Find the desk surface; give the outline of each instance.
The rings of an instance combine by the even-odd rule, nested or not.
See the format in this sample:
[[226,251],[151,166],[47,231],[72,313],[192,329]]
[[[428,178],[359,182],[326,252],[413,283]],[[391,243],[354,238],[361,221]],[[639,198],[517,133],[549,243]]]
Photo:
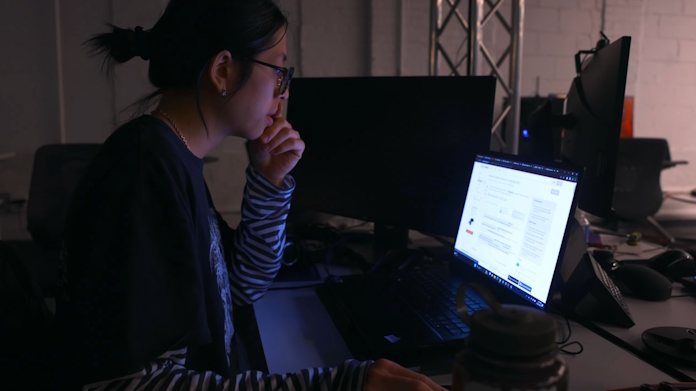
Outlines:
[[[696,328],[696,297],[691,296],[671,298],[663,302],[644,301],[624,294],[624,299],[628,306],[636,325],[628,329],[597,323],[595,324],[640,351],[648,353],[649,350],[642,341],[642,333],[648,329],[656,327],[679,327]],[[618,254],[614,257],[618,260],[629,259],[647,259],[664,251],[659,245],[643,242],[639,246],[645,251],[638,255]],[[670,364],[675,368],[690,377],[696,379],[696,366],[689,367],[684,365]],[[606,244],[617,244],[624,241],[617,237],[602,235],[602,241]],[[688,294],[690,293],[683,290],[681,284],[674,283],[673,288],[673,296]]]
[[[628,306],[636,325],[628,329],[600,324],[598,326],[643,352],[648,352],[648,349],[642,341],[642,333],[646,330],[655,327],[679,327],[696,328],[696,297],[674,297],[663,302],[651,302],[625,296],[624,299]],[[673,364],[675,368],[692,378],[696,378],[696,367],[683,365]],[[681,288],[675,283],[674,295],[682,294]]]
[[[334,366],[352,357],[348,349],[312,287],[303,289],[269,291],[261,300],[254,305],[262,343],[269,371],[273,373],[294,372],[304,368]],[[636,386],[645,383],[656,383],[676,380],[627,351],[580,325],[571,322],[572,334],[571,341],[580,341],[585,349],[579,356],[563,355],[570,368],[570,390],[600,390]],[[641,350],[645,349],[641,337],[643,331],[651,327],[666,326],[696,327],[696,312],[693,307],[695,297],[672,298],[666,302],[648,302],[627,297],[626,300],[637,324],[632,329],[625,329],[601,325],[603,329]],[[432,377],[441,384],[450,384],[450,374]],[[692,377],[696,377],[696,369],[678,367],[680,371]],[[679,289],[675,289],[675,294],[679,294]]]
[[659,221],[663,222],[676,221],[696,221],[696,204],[679,201],[681,199],[685,199],[691,201],[696,201],[696,198],[692,197],[685,191],[680,193],[676,196],[678,199],[672,198],[667,198],[662,205],[655,217]]
[[[350,358],[351,354],[312,287],[303,289],[270,291],[254,305],[261,338],[270,373],[294,372],[304,368],[334,366]],[[570,390],[602,390],[675,380],[622,349],[612,344],[584,327],[571,322],[572,334],[570,341],[580,341],[584,347],[584,352],[577,356],[563,355],[569,367]],[[441,384],[450,384],[450,374],[444,374],[432,378]]]

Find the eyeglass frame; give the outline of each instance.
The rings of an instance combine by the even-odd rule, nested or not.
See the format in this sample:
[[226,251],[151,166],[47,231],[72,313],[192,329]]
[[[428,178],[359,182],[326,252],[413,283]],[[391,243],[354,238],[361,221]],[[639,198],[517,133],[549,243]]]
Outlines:
[[[282,73],[282,77],[279,77],[278,80],[279,94],[282,95],[286,91],[290,84],[290,82],[294,73],[294,67],[286,68],[277,66],[272,64],[249,58],[244,58],[244,60],[259,64],[276,70],[277,71]],[[285,87],[281,89],[283,85],[283,80],[288,79],[285,83]]]

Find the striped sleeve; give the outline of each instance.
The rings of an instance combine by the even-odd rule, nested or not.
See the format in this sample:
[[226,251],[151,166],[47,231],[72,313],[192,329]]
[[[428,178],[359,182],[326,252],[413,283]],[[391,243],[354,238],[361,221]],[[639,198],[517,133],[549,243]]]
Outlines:
[[295,187],[294,178],[287,176],[281,188],[271,183],[249,166],[246,171],[247,181],[243,196],[241,221],[234,235],[231,262],[229,276],[233,301],[237,304],[249,304],[259,299],[268,288],[280,268],[285,242],[285,225],[290,206],[291,195]]
[[368,369],[372,361],[361,362],[354,360],[349,360],[334,368],[320,368],[306,369],[296,373],[292,373],[269,375],[256,371],[249,371],[239,374],[233,379],[224,378],[212,372],[199,373],[194,371],[188,370],[185,366],[186,349],[165,353],[138,373],[107,381],[89,384],[83,387],[84,391],[167,390],[178,390],[201,391],[205,390],[264,391],[299,391],[310,390],[363,391]]

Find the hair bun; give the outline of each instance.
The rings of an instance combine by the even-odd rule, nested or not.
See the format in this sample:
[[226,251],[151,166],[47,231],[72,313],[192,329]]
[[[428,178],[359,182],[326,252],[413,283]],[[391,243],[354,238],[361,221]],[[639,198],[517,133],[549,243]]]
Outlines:
[[137,26],[134,30],[130,29],[123,29],[116,27],[113,28],[111,43],[111,54],[117,62],[122,63],[127,61],[136,56],[140,57],[144,60],[150,60],[149,39],[149,33],[140,26]]
[[148,61],[150,57],[149,40],[149,33],[142,28],[141,26],[137,26],[134,31],[135,36],[136,48],[136,55],[140,56],[144,60]]

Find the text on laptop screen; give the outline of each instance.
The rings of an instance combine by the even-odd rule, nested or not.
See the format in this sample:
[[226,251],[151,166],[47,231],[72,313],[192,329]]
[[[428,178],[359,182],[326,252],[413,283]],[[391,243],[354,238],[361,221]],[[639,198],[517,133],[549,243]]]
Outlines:
[[562,244],[577,185],[578,173],[505,159],[479,156],[474,165],[457,236],[455,242],[455,255],[473,261],[473,266],[534,304],[543,308],[548,296]]

